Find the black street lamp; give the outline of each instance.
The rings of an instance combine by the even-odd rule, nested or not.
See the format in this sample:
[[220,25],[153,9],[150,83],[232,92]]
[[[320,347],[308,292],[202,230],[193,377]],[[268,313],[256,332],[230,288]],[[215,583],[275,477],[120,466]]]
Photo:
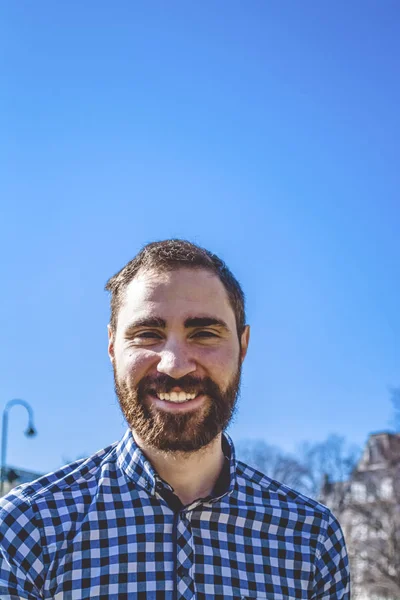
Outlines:
[[13,399],[7,403],[4,409],[2,419],[2,432],[1,455],[0,487],[0,496],[3,496],[4,486],[4,481],[6,478],[6,459],[8,435],[8,413],[11,407],[17,405],[21,405],[25,407],[28,412],[29,419],[28,426],[25,432],[24,432],[27,437],[32,437],[36,435],[36,431],[33,422],[33,411],[30,405],[26,401],[19,399]]

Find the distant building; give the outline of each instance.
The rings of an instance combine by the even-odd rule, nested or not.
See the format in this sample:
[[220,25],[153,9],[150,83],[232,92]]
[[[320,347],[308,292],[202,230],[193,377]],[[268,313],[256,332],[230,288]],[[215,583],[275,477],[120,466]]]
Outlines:
[[339,518],[343,528],[351,562],[354,600],[400,600],[400,433],[380,432],[370,435],[361,458],[355,467],[348,481],[334,482],[325,479],[321,495],[322,502],[329,506]]
[[41,477],[42,473],[38,473],[15,467],[7,466],[4,481],[4,488],[3,495],[7,494],[11,490],[17,486],[22,484],[27,483]]

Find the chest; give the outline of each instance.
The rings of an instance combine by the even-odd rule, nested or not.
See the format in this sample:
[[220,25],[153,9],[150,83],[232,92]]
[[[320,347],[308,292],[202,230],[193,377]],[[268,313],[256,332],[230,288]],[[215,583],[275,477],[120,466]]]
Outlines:
[[278,521],[265,514],[257,516],[239,511],[227,513],[203,510],[173,514],[147,511],[140,514],[128,511],[112,519],[87,519],[61,543],[56,541],[49,548],[49,566],[45,586],[45,597],[76,600],[105,598],[119,600],[134,598],[165,600],[192,600],[256,598],[287,600],[308,598],[312,582],[312,566],[316,542],[308,531],[290,526],[287,520]]

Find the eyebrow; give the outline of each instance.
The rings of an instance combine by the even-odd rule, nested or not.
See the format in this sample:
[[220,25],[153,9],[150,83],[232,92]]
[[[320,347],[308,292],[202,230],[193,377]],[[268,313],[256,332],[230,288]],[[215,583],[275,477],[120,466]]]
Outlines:
[[166,321],[158,317],[154,317],[150,318],[144,318],[133,321],[127,326],[126,331],[131,331],[137,328],[143,327],[156,328],[166,328]]
[[212,326],[216,326],[225,329],[229,331],[229,327],[224,320],[211,317],[190,317],[185,320],[184,325],[185,329],[186,328],[207,327]]
[[[229,327],[224,320],[212,317],[199,317],[188,317],[184,322],[184,327],[187,328],[207,327],[214,326],[222,328],[229,331]],[[146,318],[138,319],[130,323],[126,329],[126,332],[130,332],[135,329],[145,327],[166,329],[167,325],[166,321],[164,319],[157,317]]]

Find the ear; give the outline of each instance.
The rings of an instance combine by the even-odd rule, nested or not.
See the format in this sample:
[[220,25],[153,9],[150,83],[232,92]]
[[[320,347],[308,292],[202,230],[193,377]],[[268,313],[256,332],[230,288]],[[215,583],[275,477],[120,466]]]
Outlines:
[[241,346],[240,357],[242,363],[247,353],[250,337],[250,326],[246,325],[242,333],[241,338]]
[[108,354],[111,362],[113,363],[115,355],[114,352],[114,332],[110,324],[109,323],[107,327],[108,333]]

